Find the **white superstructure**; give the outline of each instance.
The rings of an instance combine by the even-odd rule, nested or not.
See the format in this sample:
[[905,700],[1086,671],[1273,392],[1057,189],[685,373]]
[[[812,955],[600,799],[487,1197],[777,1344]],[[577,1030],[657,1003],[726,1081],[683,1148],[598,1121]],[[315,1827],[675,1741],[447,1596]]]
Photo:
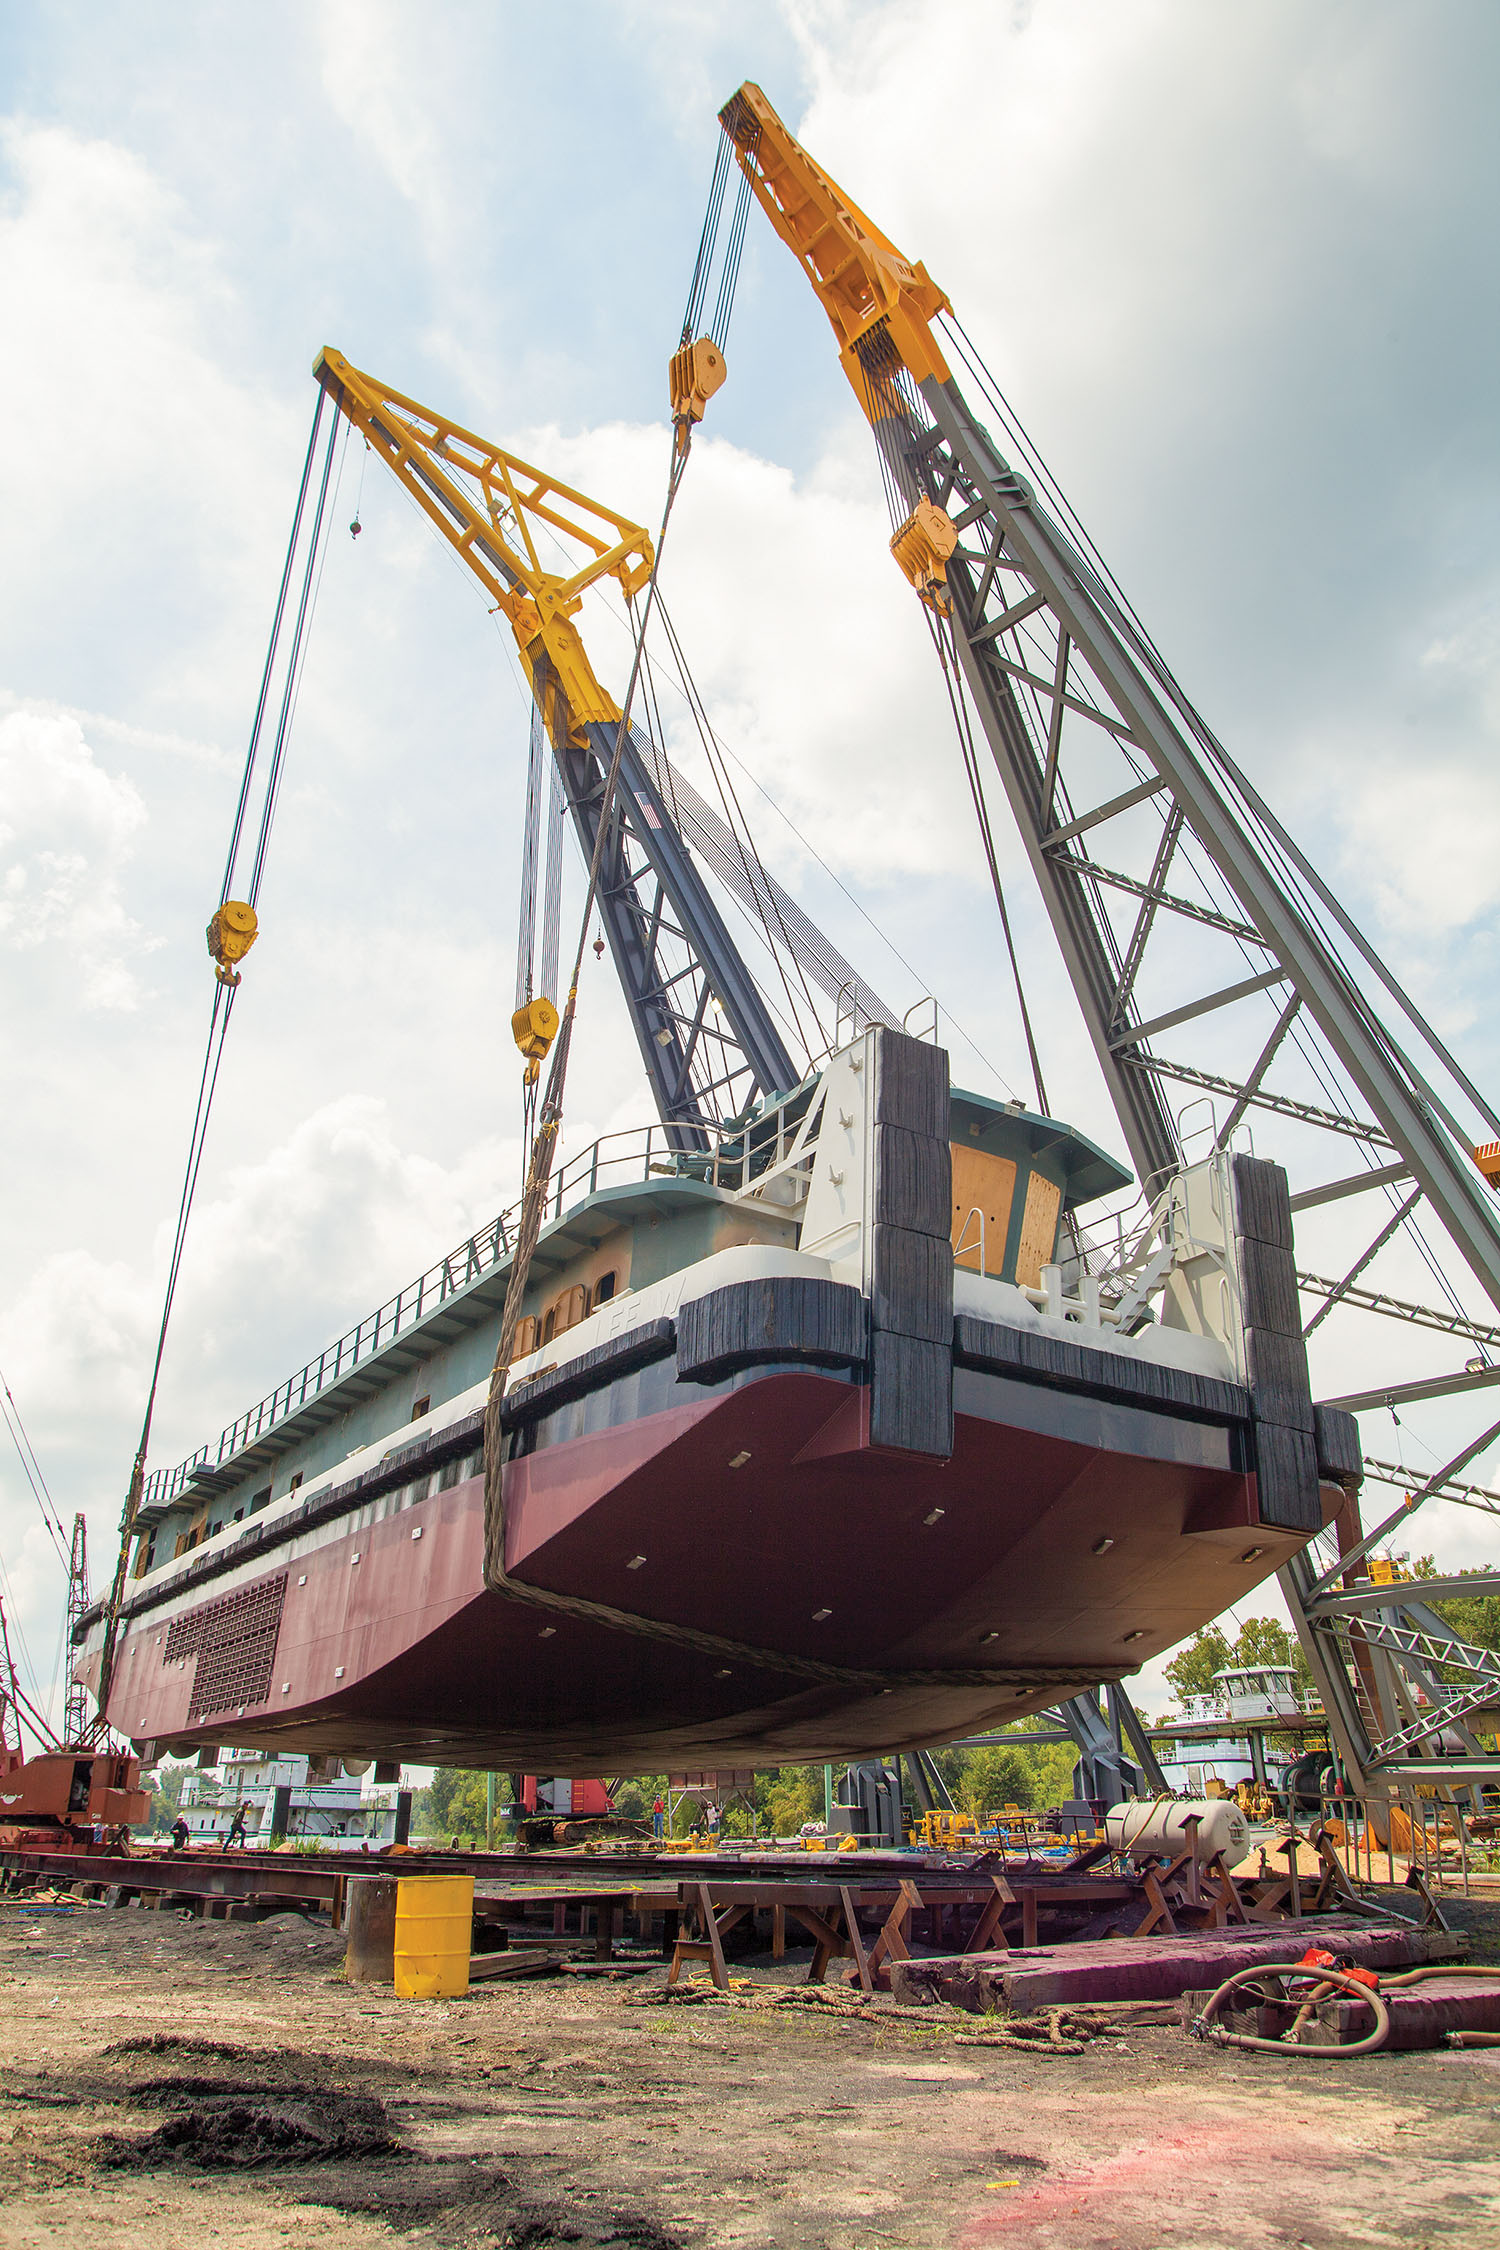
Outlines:
[[390,1842],[394,1836],[394,1807],[384,1798],[366,1802],[360,1777],[340,1770],[330,1775],[312,1774],[307,1756],[269,1755],[254,1749],[224,1749],[214,1767],[192,1771],[184,1780],[179,1804],[193,1843],[224,1843],[240,1804],[248,1803],[245,1828],[246,1847],[264,1848],[271,1842],[278,1789],[288,1790],[285,1832],[287,1840],[315,1840],[349,1848]]

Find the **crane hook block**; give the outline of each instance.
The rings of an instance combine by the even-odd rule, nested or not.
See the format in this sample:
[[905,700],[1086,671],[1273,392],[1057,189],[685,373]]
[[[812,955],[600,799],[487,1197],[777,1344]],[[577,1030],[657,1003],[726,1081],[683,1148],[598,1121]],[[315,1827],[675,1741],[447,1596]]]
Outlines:
[[946,608],[946,566],[957,545],[958,534],[950,516],[933,502],[922,499],[893,536],[889,544],[894,558],[922,599],[939,608]]
[[527,1083],[535,1083],[536,1067],[548,1052],[558,1031],[560,1018],[554,1003],[544,995],[539,995],[517,1010],[512,1017],[512,1029],[517,1047],[530,1065],[527,1075]]
[[226,900],[216,911],[206,930],[207,949],[215,964],[216,979],[225,986],[236,986],[242,981],[235,965],[247,955],[258,935],[258,919],[254,908],[242,901]]
[[708,399],[718,391],[726,380],[727,368],[723,355],[709,337],[700,337],[673,354],[669,364],[670,399],[672,419],[677,428],[679,451],[685,447],[690,424],[702,421]]
[[1500,1188],[1500,1141],[1477,1145],[1472,1152],[1476,1167],[1491,1186]]

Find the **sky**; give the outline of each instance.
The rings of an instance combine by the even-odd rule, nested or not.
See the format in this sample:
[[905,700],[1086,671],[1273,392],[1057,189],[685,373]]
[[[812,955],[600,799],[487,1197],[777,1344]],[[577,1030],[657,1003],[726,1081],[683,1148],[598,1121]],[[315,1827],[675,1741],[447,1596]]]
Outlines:
[[[87,1511],[96,1584],[105,1579],[142,1408],[211,993],[202,932],[217,891],[324,345],[652,525],[667,457],[665,364],[679,326],[725,97],[753,77],[834,177],[941,284],[1186,687],[1483,1085],[1498,1082],[1492,1007],[1500,868],[1500,576],[1495,559],[1500,17],[1484,0],[1272,0],[1246,11],[1179,0],[754,0],[737,8],[580,0],[565,14],[461,0],[35,5],[0,20],[0,1001],[8,1050],[0,1363],[64,1518]],[[527,710],[508,635],[402,494],[349,449],[324,573],[252,955],[226,1058],[160,1391],[151,1463],[171,1464],[516,1194],[523,1152],[510,1015]],[[926,633],[890,557],[876,464],[813,294],[753,213],[727,357],[673,525],[662,581],[716,728],[740,764],[765,859],[893,1004],[936,994],[959,1082],[1008,1093],[1025,1070],[982,861]],[[1015,838],[999,842],[1054,1107],[1107,1146],[1120,1146]],[[57,1676],[64,1577],[14,1457],[0,1462],[0,1591],[42,1693]],[[607,963],[585,980],[567,1145],[646,1117],[647,1099]],[[1429,1508],[1411,1543],[1455,1566],[1496,1556],[1485,1517]],[[1452,1410],[1367,1427],[1369,1450],[1436,1464]],[[622,626],[602,613],[588,627],[605,675],[629,661]],[[1445,1365],[1450,1346],[1412,1333],[1412,1371]]]

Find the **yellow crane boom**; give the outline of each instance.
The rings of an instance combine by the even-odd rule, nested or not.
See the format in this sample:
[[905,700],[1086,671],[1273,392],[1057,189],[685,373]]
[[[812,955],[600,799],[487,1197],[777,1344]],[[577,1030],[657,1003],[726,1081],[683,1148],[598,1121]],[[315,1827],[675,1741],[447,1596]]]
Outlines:
[[[951,373],[930,324],[938,312],[951,311],[950,301],[921,262],[911,263],[797,142],[758,86],[746,82],[720,112],[720,121],[734,145],[743,175],[776,232],[798,259],[834,328],[842,367],[879,443],[886,425],[903,423],[905,407],[896,387],[902,381],[948,383]],[[946,608],[946,566],[958,539],[949,516],[908,479],[901,479],[902,517],[890,541],[892,554],[923,600]]]
[[720,122],[732,141],[753,193],[777,233],[798,258],[833,325],[844,369],[865,411],[875,418],[857,346],[884,322],[903,365],[917,382],[929,376],[946,381],[950,372],[929,324],[938,311],[951,311],[949,300],[921,262],[911,263],[802,148],[757,85],[747,81],[720,111]]
[[[525,671],[553,742],[582,741],[581,725],[619,721],[620,707],[598,681],[574,622],[586,589],[604,577],[613,577],[628,601],[650,578],[654,545],[643,527],[356,368],[336,348],[324,347],[313,364],[315,377],[483,586],[494,606],[510,623]],[[589,558],[569,575],[544,569],[536,538],[541,525],[582,546]],[[560,689],[567,716],[555,709]]]
[[[634,1027],[644,1068],[673,1145],[697,1149],[712,1122],[797,1083],[801,1076],[754,976],[744,962],[662,795],[655,753],[645,756],[631,729],[620,739],[621,707],[598,680],[575,622],[586,591],[608,577],[628,601],[649,584],[654,546],[646,530],[537,467],[395,390],[327,346],[313,364],[317,380],[475,577],[509,625],[554,754],[586,865],[598,860],[598,910]],[[558,1027],[548,995],[518,1012],[512,1028],[530,1066],[540,1060]],[[695,420],[723,362],[715,347],[717,366],[702,365],[673,412]],[[579,558],[571,569],[548,569],[541,559],[553,534]],[[619,778],[600,837],[608,774],[618,759]]]

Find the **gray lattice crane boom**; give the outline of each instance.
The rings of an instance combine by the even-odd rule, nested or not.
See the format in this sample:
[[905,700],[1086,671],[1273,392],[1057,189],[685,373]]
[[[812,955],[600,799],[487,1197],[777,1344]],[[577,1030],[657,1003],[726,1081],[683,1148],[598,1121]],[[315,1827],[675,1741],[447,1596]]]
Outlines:
[[[842,364],[876,437],[895,523],[891,546],[961,668],[1054,928],[1102,1071],[1143,1185],[1175,1168],[1181,1151],[1162,1087],[1171,1081],[1217,1094],[1229,1104],[1222,1141],[1249,1109],[1267,1108],[1381,1154],[1372,1168],[1388,1176],[1398,1155],[1492,1301],[1500,1306],[1500,1219],[1452,1100],[1465,1097],[1497,1136],[1500,1120],[1440,1044],[1194,709],[1123,603],[996,446],[957,384],[933,323],[952,308],[923,266],[910,264],[797,144],[757,87],[745,85],[720,114],[759,203],[807,273],[837,333]],[[1157,1053],[1160,1036],[1219,1015],[1265,993],[1273,1015],[1238,1076]],[[1311,1031],[1368,1111],[1276,1093],[1275,1063]],[[1226,895],[1217,906],[1172,888],[1174,868],[1189,863]],[[1175,989],[1167,1006],[1148,999],[1157,965]],[[1407,1026],[1405,1043],[1383,1018],[1372,988]],[[1108,909],[1114,895],[1132,902],[1124,925]]]
[[[1500,1383],[1500,1335],[1458,1302],[1464,1272],[1500,1308],[1500,1119],[1194,708],[1059,496],[1037,497],[1046,480],[938,284],[894,245],[795,140],[757,86],[745,84],[719,114],[754,196],[805,272],[834,329],[843,368],[875,438],[892,523],[891,552],[922,601],[971,760],[973,712],[1003,787],[1132,1158],[1148,1193],[1181,1163],[1183,1133],[1167,1090],[1211,1101],[1214,1144],[1222,1149],[1249,1117],[1274,1117],[1297,1213],[1372,1195],[1379,1221],[1342,1276],[1298,1275],[1314,1306],[1305,1323],[1295,1301],[1279,1316],[1289,1356],[1328,1318],[1387,1314],[1479,1342],[1479,1362],[1334,1402],[1353,1410]],[[1435,1754],[1445,1716],[1426,1624],[1391,1606],[1365,1639],[1348,1588],[1368,1550],[1403,1514],[1364,1535],[1351,1497],[1332,1558],[1297,1557],[1281,1580],[1348,1768],[1357,1779]],[[1366,1269],[1397,1238],[1423,1258],[1449,1308],[1425,1308],[1367,1285]],[[1458,1471],[1500,1437],[1500,1422],[1453,1457],[1406,1505],[1437,1492],[1500,1515],[1500,1494],[1456,1482]],[[976,414],[949,365],[949,352],[1014,439],[1009,459]]]
[[[575,622],[584,592],[606,578],[629,603],[649,579],[654,548],[645,530],[559,480],[403,395],[327,347],[314,362],[316,379],[479,582],[491,604],[507,621],[555,756],[585,863],[592,860],[621,718],[620,707],[597,678]],[[705,1144],[713,1124],[799,1082],[801,1074],[685,843],[658,784],[652,744],[633,727],[620,749],[620,786],[613,794],[600,858],[598,908],[654,1098],[671,1143],[685,1150]],[[560,539],[584,559],[561,572],[543,567],[541,542]]]

